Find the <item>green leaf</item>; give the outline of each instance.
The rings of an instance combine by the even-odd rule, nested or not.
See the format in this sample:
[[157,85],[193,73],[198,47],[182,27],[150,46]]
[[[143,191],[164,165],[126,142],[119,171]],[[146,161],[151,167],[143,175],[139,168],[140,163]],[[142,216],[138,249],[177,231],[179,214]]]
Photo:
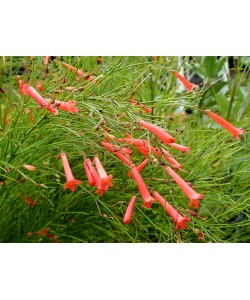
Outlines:
[[202,62],[204,73],[204,75],[210,79],[212,78],[215,73],[216,75],[217,69],[217,57],[215,56],[204,56],[202,59],[201,64]]
[[225,115],[228,110],[229,105],[229,101],[228,97],[222,94],[216,94],[216,97],[215,98],[218,105],[219,111],[223,114],[221,115]]

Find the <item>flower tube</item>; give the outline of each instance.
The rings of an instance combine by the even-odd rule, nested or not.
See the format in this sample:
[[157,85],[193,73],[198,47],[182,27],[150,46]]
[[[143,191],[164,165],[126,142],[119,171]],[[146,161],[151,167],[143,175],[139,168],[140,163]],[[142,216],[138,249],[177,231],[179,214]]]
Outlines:
[[196,85],[190,82],[177,72],[177,71],[174,70],[172,71],[175,76],[182,82],[188,91],[193,91],[193,90]]
[[[140,171],[146,166],[149,161],[149,159],[146,159],[138,166],[137,167],[138,172],[142,172]],[[134,178],[133,174],[130,172],[128,172],[128,176],[133,180]]]
[[134,104],[136,106],[140,108],[146,112],[146,113],[150,114],[152,112],[152,108],[148,108],[144,106],[144,105],[133,99],[130,99],[129,102]]
[[175,228],[176,230],[180,228],[183,229],[187,228],[186,227],[186,223],[190,221],[191,221],[190,218],[181,215],[167,202],[158,192],[154,191],[153,194],[154,198],[159,201],[160,204],[164,207],[166,211],[174,221],[175,223]]
[[154,202],[155,201],[153,197],[150,194],[145,183],[142,178],[138,170],[135,165],[132,164],[130,167],[131,171],[133,174],[142,197],[144,201],[144,205],[149,208],[151,207],[152,202]]
[[231,123],[228,122],[224,119],[213,112],[209,110],[205,110],[204,112],[210,117],[214,120],[220,125],[226,129],[227,131],[231,133],[233,137],[234,137],[238,140],[240,140],[239,134],[240,135],[242,135],[244,131],[243,130],[242,128],[238,128],[234,127]]
[[57,115],[58,113],[57,109],[54,108],[50,106],[46,100],[31,86],[28,84],[23,84],[21,88],[21,92],[24,94],[28,94],[31,97],[42,106],[46,108],[48,110],[54,115]]
[[44,89],[42,84],[39,80],[36,84],[36,87],[40,90],[38,91],[43,92]]
[[103,188],[101,179],[98,173],[92,164],[90,160],[87,160],[86,162],[89,168],[91,174],[95,182],[95,186],[96,184],[97,190],[94,192],[97,193],[101,196],[103,196],[105,190],[108,190],[108,186]]
[[124,216],[123,221],[124,224],[128,224],[131,220],[132,216],[132,214],[134,207],[136,199],[136,198],[134,195],[131,199],[129,204],[127,208]]
[[98,157],[96,155],[94,158],[94,162],[96,166],[97,171],[100,177],[102,184],[102,188],[108,187],[112,187],[113,185],[111,181],[112,179],[112,175],[107,175],[107,174],[100,161]]
[[165,143],[167,144],[169,143],[173,143],[175,141],[173,137],[169,134],[167,133],[161,128],[157,126],[150,123],[146,122],[142,120],[140,121],[140,125],[147,129],[155,135]]
[[92,175],[88,164],[90,163],[91,165],[91,163],[90,159],[87,159],[84,163],[84,167],[88,181],[88,182],[90,186],[94,186],[95,185],[95,181]]
[[200,207],[199,206],[199,202],[198,200],[203,198],[204,194],[199,194],[194,191],[188,184],[188,183],[183,180],[178,174],[169,167],[168,166],[165,170],[174,180],[177,184],[182,190],[189,199],[191,201],[188,205],[188,206],[192,206],[192,205],[196,208]]
[[190,154],[189,152],[191,147],[184,146],[176,143],[168,143],[169,146],[183,152],[187,152],[185,153]]
[[122,152],[118,150],[119,151],[114,151],[114,154],[124,163],[129,166],[132,164],[130,160],[124,155],[123,154]]
[[72,113],[73,114],[78,112],[78,108],[73,106],[76,106],[76,102],[72,100],[71,100],[67,102],[60,101],[56,100],[55,103],[56,106],[61,110],[67,111]]
[[163,147],[162,149],[163,155],[166,160],[172,165],[173,165],[173,167],[180,169],[182,168],[182,165],[172,157],[170,156],[169,155],[168,151],[166,151]]
[[30,171],[35,171],[36,167],[32,165],[23,164],[23,167]]
[[63,165],[66,178],[66,184],[64,185],[64,189],[70,188],[71,191],[75,191],[76,189],[76,185],[80,185],[81,183],[81,181],[80,180],[76,180],[74,177],[68,162],[67,157],[65,153],[61,153],[60,157],[61,157]]

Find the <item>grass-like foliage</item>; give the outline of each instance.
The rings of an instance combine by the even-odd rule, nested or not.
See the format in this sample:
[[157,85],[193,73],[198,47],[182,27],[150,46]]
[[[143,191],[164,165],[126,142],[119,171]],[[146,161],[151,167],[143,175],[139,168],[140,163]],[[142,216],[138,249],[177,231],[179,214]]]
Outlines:
[[[250,88],[249,71],[250,63],[248,57],[47,57],[48,61],[42,57],[3,57],[0,63],[0,210],[0,242],[249,242],[250,232],[249,206],[250,202],[249,134]],[[108,175],[112,175],[111,186],[104,185],[105,176],[98,189],[95,179],[91,185],[85,171],[84,162],[91,161],[90,168],[98,169],[98,161],[96,156]],[[169,167],[187,183],[197,194],[204,196],[197,200],[197,207],[190,205],[191,201],[169,173]],[[145,123],[153,125],[173,137],[177,144],[190,147],[189,151],[180,151],[163,141],[162,136],[145,127]],[[61,153],[65,153],[74,178],[79,181],[75,191],[64,188],[67,180]],[[228,123],[224,126],[208,115],[207,110],[212,111],[239,130],[239,135],[231,133]],[[27,92],[29,86],[34,88],[44,100],[46,105],[39,105]],[[133,195],[137,198],[130,206],[132,212],[123,223],[124,215]],[[173,70],[193,83],[186,87]],[[144,150],[136,145],[131,139],[143,140]],[[149,161],[140,172],[134,166],[138,167],[147,157]],[[180,217],[186,218],[183,228],[176,228]],[[161,195],[168,204],[156,200],[156,192]],[[171,217],[166,206],[171,205],[175,215]],[[123,155],[131,164],[122,162],[118,155]],[[106,148],[102,142],[112,144],[113,150]],[[181,166],[171,162],[168,156],[176,160]],[[50,113],[51,108],[58,110],[58,114]],[[146,193],[151,199],[145,201]]]

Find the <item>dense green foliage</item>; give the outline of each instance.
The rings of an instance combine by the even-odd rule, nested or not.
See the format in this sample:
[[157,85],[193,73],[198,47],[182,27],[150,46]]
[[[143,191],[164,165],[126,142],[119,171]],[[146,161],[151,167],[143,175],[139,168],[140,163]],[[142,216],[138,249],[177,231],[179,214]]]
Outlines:
[[[0,152],[0,194],[0,242],[51,242],[50,237],[36,234],[46,228],[62,242],[249,242],[250,230],[249,208],[250,202],[250,170],[249,115],[250,105],[249,96],[250,86],[249,73],[250,63],[248,57],[102,57],[98,64],[98,57],[57,57],[50,61],[48,77],[42,57],[6,57],[0,61],[0,139],[1,143]],[[159,203],[153,203],[152,209],[142,208],[142,202],[136,183],[127,176],[129,168],[100,144],[105,138],[107,127],[109,134],[123,138],[128,134],[134,137],[146,139],[155,147],[163,146],[158,139],[138,125],[140,119],[156,124],[174,136],[176,143],[192,147],[189,155],[172,148],[164,147],[184,166],[178,172],[196,191],[205,195],[195,213],[187,206],[188,200],[176,184],[166,173],[161,165],[166,163],[163,158],[150,154],[150,161],[141,174],[150,191],[157,191],[173,206],[191,219],[186,229],[175,230],[173,221]],[[45,98],[63,101],[75,100],[80,112],[73,114],[60,110],[58,115],[52,115],[46,110],[37,107],[37,103],[30,97],[19,94],[17,76],[34,87],[39,80],[45,88],[40,94]],[[95,188],[88,185],[83,166],[84,159],[98,156],[108,174],[113,174],[113,185],[102,197],[95,193]],[[244,132],[239,141],[200,110],[210,109],[237,127],[243,128]],[[66,153],[75,178],[83,181],[74,192],[62,188],[66,181],[60,155],[61,151]],[[187,92],[170,70],[177,70],[190,80],[195,73],[203,83],[196,86],[193,92]],[[132,195],[138,195],[130,224],[123,225],[123,217]],[[65,68],[61,62],[65,62],[94,76],[95,80],[86,80]],[[132,146],[134,152],[132,158],[135,164],[139,165],[145,157]],[[150,114],[128,101],[131,97],[152,110]],[[32,208],[25,200],[26,196],[32,198],[37,204]],[[37,167],[34,172],[25,169],[22,164],[29,164]],[[122,145],[116,141],[112,141],[114,145]]]

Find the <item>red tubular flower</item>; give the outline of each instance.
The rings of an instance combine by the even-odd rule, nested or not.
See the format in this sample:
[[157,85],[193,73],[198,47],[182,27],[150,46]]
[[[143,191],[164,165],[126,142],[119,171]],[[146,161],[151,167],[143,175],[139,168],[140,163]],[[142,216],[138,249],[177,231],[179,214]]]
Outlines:
[[175,141],[173,137],[169,134],[167,133],[162,129],[157,126],[150,123],[144,122],[146,121],[141,120],[140,123],[140,125],[147,129],[155,135],[165,143],[173,143]]
[[30,171],[35,171],[35,169],[37,168],[32,165],[23,164],[23,167]]
[[224,119],[213,112],[209,110],[205,110],[205,113],[219,124],[223,127],[229,132],[231,133],[233,137],[234,137],[238,140],[240,140],[239,134],[240,135],[242,135],[244,131],[243,130],[242,128],[237,128],[232,125],[232,124],[228,122]]
[[104,189],[106,187],[112,187],[113,185],[111,181],[112,179],[112,175],[107,175],[107,174],[100,161],[98,157],[94,157],[94,162],[96,166],[97,171],[100,177],[102,184],[102,188]]
[[166,160],[171,164],[173,165],[173,167],[180,169],[182,168],[182,165],[172,157],[168,155],[170,154],[163,148],[162,149],[163,155]]
[[182,167],[180,163],[175,160],[175,159],[170,156],[169,157],[169,152],[167,151],[163,148],[161,148],[161,152],[158,148],[155,148],[151,146],[151,152],[160,157],[162,154],[166,160],[175,167],[179,169]]
[[48,233],[49,229],[43,229],[45,230],[41,230],[37,232],[38,235],[42,235],[46,236]]
[[135,100],[134,99],[130,99],[129,102],[134,104],[138,107],[139,107],[147,113],[150,114],[152,112],[152,108],[148,108],[146,107],[142,104],[141,104]]
[[48,110],[54,115],[57,115],[58,113],[57,109],[54,108],[50,106],[46,100],[31,86],[28,84],[23,84],[22,89],[21,87],[21,92],[30,96],[42,106],[46,108]]
[[144,205],[149,208],[151,207],[152,202],[154,202],[155,201],[153,197],[150,194],[145,183],[142,178],[138,170],[135,165],[132,164],[130,167],[131,171],[133,174],[142,197],[144,201]]
[[106,132],[105,131],[104,135],[106,142],[110,142],[110,140],[116,140],[116,137],[115,136],[110,134]]
[[122,143],[124,142],[128,144],[130,144],[141,147],[145,146],[145,142],[144,141],[140,139],[128,138],[117,138],[117,141]]
[[79,68],[79,70],[72,66],[66,63],[62,62],[63,65],[68,69],[76,73],[77,75],[82,77],[87,80],[92,80],[93,78],[90,74],[86,74],[81,70]]
[[[107,151],[111,152],[120,152],[124,156],[129,159],[130,159],[131,155],[130,154],[134,152],[128,147],[120,148],[122,147],[117,146],[113,146],[111,143],[107,142],[101,142],[101,145],[105,147]],[[118,157],[119,155],[117,156],[116,153],[113,153]]]
[[[144,167],[146,166],[149,161],[149,159],[145,159],[137,168],[138,172],[141,172]],[[133,180],[134,178],[133,174],[130,172],[128,172],[128,176]]]
[[120,151],[115,151],[114,154],[124,163],[129,166],[131,165],[131,161]]
[[66,63],[62,62],[63,66],[64,66],[71,71],[76,72],[77,72],[77,69],[74,67]]
[[56,107],[57,105],[59,109],[62,110],[70,112],[73,114],[78,112],[78,108],[73,106],[77,105],[76,104],[76,102],[72,100],[68,101],[69,102],[64,102],[56,100],[55,103]]
[[32,112],[30,112],[29,117],[29,121],[32,123],[34,123],[34,117]]
[[129,160],[131,157],[132,152],[133,154],[133,149],[132,151],[129,147],[123,147],[122,149],[121,147],[121,152],[124,153],[124,154]]
[[19,79],[20,78],[18,75],[17,79],[18,79],[19,90],[21,97],[23,93],[22,92],[22,88],[24,84],[24,81]]
[[106,149],[110,152],[114,152],[115,150],[115,148],[111,143],[107,142],[101,142],[101,145],[105,147],[106,147]]
[[157,201],[158,200],[160,204],[164,207],[166,211],[174,221],[175,223],[175,228],[176,230],[180,228],[185,229],[186,227],[186,223],[190,221],[191,221],[190,218],[181,215],[167,202],[158,192],[154,191],[153,194],[153,195]]
[[29,197],[25,197],[26,202],[28,203],[30,207],[32,207],[36,206],[36,202],[34,201]]
[[174,70],[172,71],[175,76],[182,82],[188,91],[193,91],[193,90],[196,85],[190,82],[177,72],[177,71]]
[[96,170],[92,164],[90,160],[87,160],[86,162],[92,176],[95,182],[95,184],[97,188],[97,190],[95,192],[99,194],[101,196],[103,196],[104,192],[104,191],[108,189],[108,187],[103,188],[102,186],[102,182],[100,177]]
[[36,86],[39,90],[41,93],[44,89],[42,83],[38,81],[36,84]]
[[141,146],[143,147],[137,146],[135,144],[135,146],[139,152],[140,152],[146,157],[144,158],[148,158],[149,151],[147,147],[145,146]]
[[63,165],[66,178],[66,184],[64,185],[64,189],[70,188],[71,191],[75,191],[76,189],[76,185],[80,185],[81,183],[81,181],[80,180],[76,180],[74,177],[68,162],[67,157],[65,153],[61,153],[61,157]]
[[88,182],[90,186],[94,186],[95,185],[95,181],[91,173],[89,166],[90,163],[91,165],[91,163],[90,159],[87,159],[84,163],[84,167],[88,181]]
[[150,151],[153,152],[154,150],[155,149],[151,146],[149,146],[147,140],[135,139],[131,137],[127,137],[129,138],[118,138],[117,141],[120,142],[126,142],[127,144],[131,144],[135,146],[138,150],[140,152],[147,158]]
[[168,166],[165,170],[174,180],[177,184],[182,190],[189,199],[191,201],[188,205],[188,206],[192,206],[192,205],[196,208],[200,207],[199,206],[199,202],[198,200],[203,198],[204,194],[199,194],[194,191],[188,184],[188,183],[183,180],[178,174],[169,167]]
[[183,152],[187,152],[185,153],[190,154],[189,152],[191,147],[188,147],[174,143],[168,143],[169,146]]
[[129,204],[127,208],[124,216],[123,221],[124,224],[128,224],[131,220],[132,216],[132,214],[134,207],[136,199],[136,198],[134,195],[131,199]]
[[44,56],[44,64],[47,66],[49,62],[50,58],[50,56]]

